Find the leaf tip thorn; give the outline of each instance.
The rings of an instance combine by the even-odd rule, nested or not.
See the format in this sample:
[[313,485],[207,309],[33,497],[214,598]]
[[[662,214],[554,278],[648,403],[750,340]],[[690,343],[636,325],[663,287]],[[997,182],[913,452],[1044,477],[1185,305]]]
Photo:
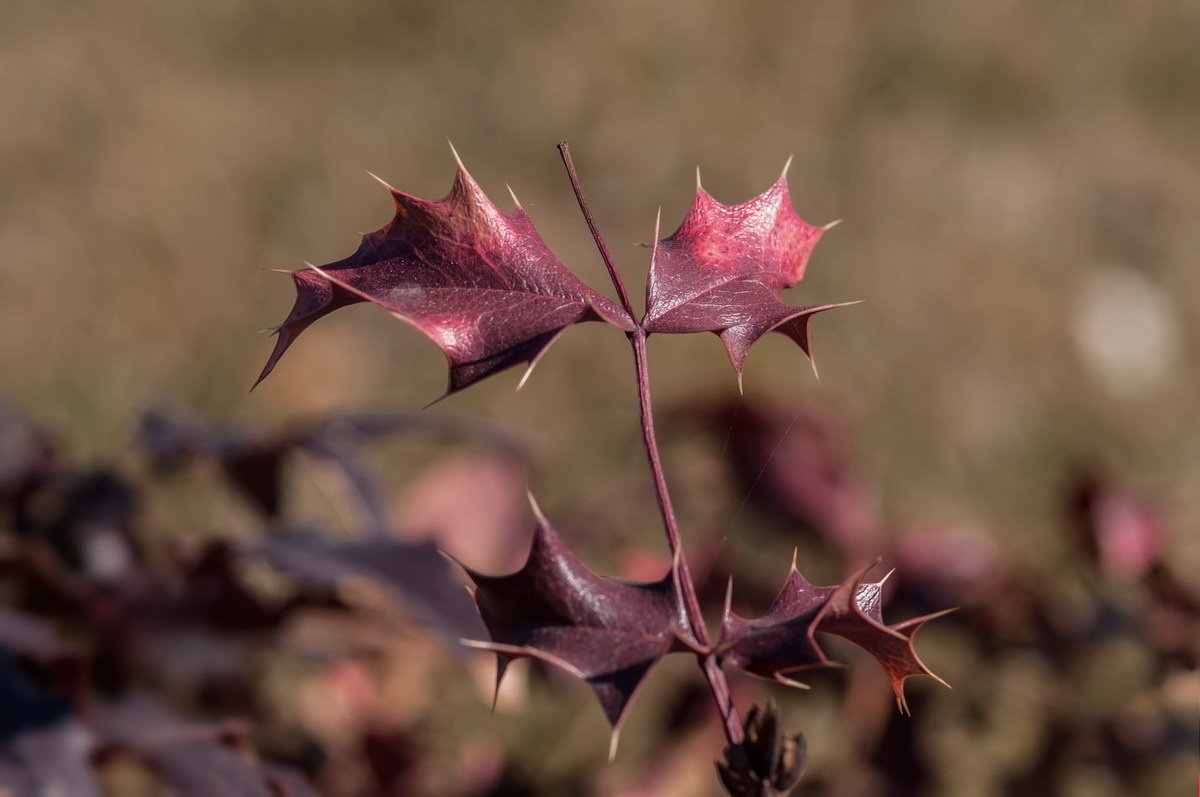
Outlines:
[[447,138],[447,143],[455,160],[457,168],[465,172],[466,170],[461,158],[451,139]]
[[788,172],[793,161],[795,155],[789,155],[785,162],[779,178],[780,181],[786,181]]
[[836,219],[830,222],[829,222],[821,227],[822,232],[827,231],[837,226],[843,222],[843,219]]
[[811,686],[805,683],[788,677],[781,674],[776,674],[775,680],[782,685],[801,690],[810,690]]
[[533,372],[536,365],[536,360],[528,366],[521,377],[516,387],[515,392],[519,392],[523,389]]
[[396,189],[389,184],[385,180],[369,170],[364,170],[368,175],[379,183],[391,193],[397,193]]
[[[446,392],[425,404],[420,409],[425,410],[443,401],[454,392],[453,388],[446,391]],[[404,317],[397,314],[392,314],[396,317],[405,321]]]
[[546,523],[546,518],[531,490],[526,490],[526,497],[535,518],[539,523]]
[[517,210],[523,210],[521,203],[514,191],[510,185],[506,184],[506,187],[512,199]]

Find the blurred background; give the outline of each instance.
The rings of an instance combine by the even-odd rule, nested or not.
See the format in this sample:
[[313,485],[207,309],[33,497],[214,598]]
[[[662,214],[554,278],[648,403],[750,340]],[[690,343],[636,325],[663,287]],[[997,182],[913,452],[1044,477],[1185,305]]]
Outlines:
[[[482,187],[506,210],[508,183],[559,258],[596,289],[612,294],[553,145],[569,139],[593,212],[638,297],[657,209],[670,232],[690,205],[697,165],[712,195],[731,205],[761,192],[793,155],[789,179],[797,212],[814,225],[844,219],[820,244],[803,283],[784,297],[794,305],[863,300],[813,323],[820,382],[789,340],[763,340],[748,359],[744,399],[715,337],[653,338],[650,357],[667,466],[686,528],[761,575],[768,601],[799,544],[813,580],[831,584],[874,555],[796,530],[747,498],[762,469],[813,414],[840,430],[846,466],[865,484],[878,554],[900,559],[905,528],[967,529],[1046,604],[1150,606],[1138,567],[1118,578],[1077,544],[1063,512],[1118,494],[1156,518],[1156,551],[1185,595],[1200,591],[1200,427],[1196,416],[1200,226],[1200,5],[1164,0],[1139,3],[764,2],[460,3],[434,2],[13,2],[7,4],[0,46],[0,402],[55,438],[72,462],[137,464],[130,444],[145,410],[170,405],[212,425],[268,430],[345,411],[415,409],[442,393],[446,372],[436,347],[374,306],[350,307],[309,330],[259,389],[247,392],[273,342],[257,332],[284,319],[294,296],[287,278],[262,271],[339,260],[391,216],[389,198],[364,169],[419,197],[442,197],[454,173],[449,137]],[[1106,772],[1100,746],[1037,776],[1036,755],[1103,713],[1168,703],[1165,683],[1193,674],[1194,656],[1173,667],[1126,639],[1133,677],[1105,651],[1090,665],[1103,708],[1086,693],[1066,697],[1041,658],[979,643],[954,625],[924,630],[923,658],[956,687],[912,683],[939,722],[921,732],[927,769],[904,794],[995,795],[1024,782],[1027,794],[1183,794],[1196,754],[1151,750],[1135,776]],[[591,323],[564,335],[520,394],[515,370],[452,397],[436,409],[504,425],[530,449],[530,482],[548,515],[578,529],[577,546],[600,573],[631,567],[628,551],[661,556],[653,499],[643,474],[631,364],[621,335]],[[708,793],[720,734],[702,737],[663,792],[643,783],[664,705],[695,668],[667,664],[633,707],[623,751],[605,770],[606,726],[583,686],[554,686],[561,710],[519,700],[493,718],[469,678],[439,707],[404,705],[393,716],[442,762],[483,736],[522,770],[528,794],[588,781],[601,793]],[[842,703],[846,675],[785,700],[785,722],[809,735],[812,779],[797,794],[879,794],[892,775],[851,783],[854,740],[868,733]],[[198,541],[244,535],[249,522],[202,486],[177,483],[149,509],[153,531]],[[781,415],[763,461],[743,460],[746,484],[727,477],[731,441],[741,433],[725,402],[746,412],[766,401]],[[390,447],[371,464],[396,503],[437,452]],[[1013,712],[989,713],[1003,697],[1035,714],[1053,703],[1067,719],[1038,735],[1008,727]],[[300,481],[291,521],[337,515]],[[531,740],[569,718],[563,753],[544,760]],[[331,792],[371,793],[363,783],[322,781],[320,764],[299,766]],[[1018,755],[1006,730],[1033,741]],[[951,593],[948,606],[986,597]]]

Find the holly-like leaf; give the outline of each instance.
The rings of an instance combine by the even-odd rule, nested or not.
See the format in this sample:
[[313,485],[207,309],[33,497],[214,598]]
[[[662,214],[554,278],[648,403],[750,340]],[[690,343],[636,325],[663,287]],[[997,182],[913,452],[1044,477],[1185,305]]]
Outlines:
[[788,336],[811,358],[808,330],[809,319],[816,313],[843,305],[835,304],[805,307],[789,306],[780,300],[781,291],[802,279],[809,257],[826,228],[809,226],[794,212],[784,175],[762,194],[732,207],[719,203],[698,184],[695,199],[681,226],[672,235],[655,243],[648,280],[647,311],[641,325],[650,333],[688,333],[710,331],[720,336],[739,379],[749,346],[772,330]]
[[916,618],[890,626],[883,623],[880,606],[881,583],[863,583],[864,570],[837,586],[814,587],[796,568],[794,562],[785,583],[766,613],[762,617],[752,620],[740,617],[726,607],[718,650],[724,661],[752,675],[792,685],[798,685],[787,674],[832,664],[815,638],[816,632],[831,633],[853,641],[876,658],[887,674],[901,711],[908,713],[902,684],[911,675],[928,675],[945,684],[922,663],[912,644],[913,637],[923,624],[944,612]]
[[466,569],[475,585],[475,600],[493,641],[467,643],[499,654],[497,686],[511,660],[529,655],[556,665],[589,682],[616,733],[631,698],[652,666],[675,646],[677,629],[685,627],[686,619],[676,595],[673,572],[657,582],[639,582],[596,575],[573,555],[545,519],[539,518],[528,559],[519,571],[505,576],[489,576]]
[[314,321],[340,308],[363,301],[377,303],[422,332],[441,348],[450,363],[448,395],[505,368],[528,362],[532,366],[563,330],[577,322],[602,320],[630,332],[635,323],[622,308],[585,285],[554,257],[519,204],[513,214],[502,213],[460,164],[449,195],[438,201],[421,199],[390,188],[395,206],[394,220],[377,231],[364,235],[355,254],[326,266],[292,272],[298,297],[290,314],[277,331],[278,341],[258,381],[264,379],[296,337]]

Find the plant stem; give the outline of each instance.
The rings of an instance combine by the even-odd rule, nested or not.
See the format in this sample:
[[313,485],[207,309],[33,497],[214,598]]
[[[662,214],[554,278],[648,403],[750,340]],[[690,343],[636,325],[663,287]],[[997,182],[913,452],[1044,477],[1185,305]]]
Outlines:
[[558,142],[557,146],[569,176],[578,203],[608,271],[611,280],[617,292],[621,304],[632,320],[636,318],[629,295],[621,275],[615,266],[608,249],[600,233],[584,197],[575,167],[570,154],[568,143],[564,140]]
[[[708,648],[711,644],[687,562],[661,462],[654,428],[646,351],[647,333],[640,326],[629,335],[632,342],[636,366],[641,426],[643,433],[643,440],[652,472],[655,490],[671,554],[675,558],[678,584],[692,635],[701,648]],[[739,744],[743,739],[743,732],[724,672],[712,654],[702,656],[702,668],[723,721],[726,737],[731,745]]]
[[[683,606],[688,629],[684,629],[700,649],[709,649],[711,644],[686,557],[662,466],[654,426],[649,379],[646,342],[648,334],[639,322],[632,332],[627,333],[634,353],[641,426],[644,444],[651,470],[656,496],[676,574],[677,586]],[[697,653],[723,723],[725,734],[730,744],[735,745],[743,742],[743,730],[730,693],[728,682],[714,655],[710,653]],[[558,147],[580,207],[623,306],[632,320],[635,316],[625,284],[613,261],[586,202],[566,141],[560,141]]]
[[708,635],[687,565],[675,514],[667,486],[658,448],[653,418],[646,351],[647,332],[640,328],[630,334],[634,352],[641,425],[644,443],[652,474],[657,499],[671,554],[679,559],[680,587],[693,635],[701,645],[709,645]]

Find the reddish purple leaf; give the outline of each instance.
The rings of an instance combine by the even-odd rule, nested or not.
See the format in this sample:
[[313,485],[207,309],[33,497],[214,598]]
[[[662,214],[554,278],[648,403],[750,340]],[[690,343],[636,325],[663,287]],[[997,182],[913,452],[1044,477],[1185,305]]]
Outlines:
[[498,684],[510,660],[529,655],[556,665],[587,681],[595,692],[610,723],[618,728],[630,699],[652,666],[675,646],[676,630],[687,622],[676,596],[673,573],[656,582],[639,582],[596,575],[572,554],[544,518],[539,518],[528,559],[519,571],[505,576],[488,576],[467,569],[476,586],[475,600],[493,641],[471,644],[498,653]]
[[806,224],[794,211],[784,175],[762,194],[739,205],[727,206],[718,202],[699,185],[690,211],[674,234],[655,243],[648,282],[647,311],[642,324],[650,333],[688,333],[710,331],[720,335],[734,368],[740,376],[749,347],[767,332],[775,331],[794,339],[811,359],[808,331],[809,320],[815,313],[843,305],[796,307],[783,304],[779,293],[802,279],[810,255],[825,229]]
[[379,230],[364,235],[358,250],[348,258],[317,268],[292,272],[298,295],[292,311],[277,331],[278,341],[258,381],[266,377],[295,338],[314,321],[342,307],[366,300],[378,304],[419,329],[442,349],[450,364],[449,394],[501,370],[525,362],[533,364],[565,328],[586,320],[606,321],[628,332],[635,328],[632,319],[619,306],[587,287],[554,257],[519,204],[513,214],[504,214],[495,206],[460,164],[452,188],[444,199],[432,202],[391,189],[396,212],[392,221]]
[[787,580],[765,615],[753,620],[742,618],[726,608],[718,650],[726,662],[752,675],[794,685],[787,674],[831,664],[815,637],[817,632],[830,633],[849,639],[874,656],[888,675],[901,711],[908,713],[902,683],[911,675],[929,675],[942,682],[920,660],[912,644],[913,635],[926,622],[943,613],[916,618],[891,626],[883,624],[880,608],[881,583],[863,583],[864,570],[840,585],[819,587],[808,582],[793,565]]

